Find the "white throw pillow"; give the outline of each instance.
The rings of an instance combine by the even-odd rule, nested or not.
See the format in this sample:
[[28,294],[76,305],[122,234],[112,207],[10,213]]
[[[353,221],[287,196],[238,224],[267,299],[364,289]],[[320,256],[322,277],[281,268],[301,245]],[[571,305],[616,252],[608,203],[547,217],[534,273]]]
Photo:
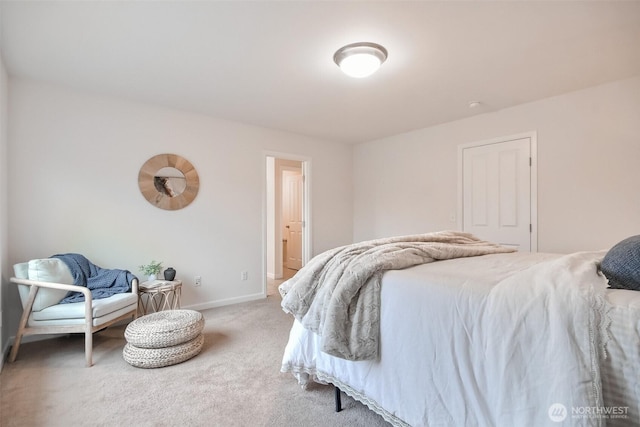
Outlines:
[[33,280],[66,284],[73,284],[73,277],[67,265],[60,258],[48,258],[44,259],[35,259],[29,261],[29,279]]
[[28,274],[28,262],[24,262],[22,263],[18,263],[13,266],[14,270],[14,276],[19,279],[29,279]]
[[[28,262],[28,279],[40,281],[67,284],[73,284],[73,278],[70,271],[66,265],[62,260],[55,258],[49,258],[45,259],[36,259]],[[50,306],[57,304],[67,295],[68,291],[64,290],[45,288],[40,287],[33,306],[33,311],[39,311]],[[26,301],[30,290],[30,286],[20,285],[19,291],[23,306]],[[21,278],[24,274],[25,267],[23,263],[14,265],[14,270],[16,277]]]

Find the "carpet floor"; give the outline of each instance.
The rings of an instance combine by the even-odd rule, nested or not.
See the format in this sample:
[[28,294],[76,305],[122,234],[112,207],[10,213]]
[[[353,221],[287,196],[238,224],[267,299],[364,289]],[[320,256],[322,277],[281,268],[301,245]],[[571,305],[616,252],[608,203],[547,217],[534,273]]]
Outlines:
[[314,384],[304,391],[300,388],[291,374],[280,373],[280,364],[293,318],[280,310],[280,296],[270,291],[267,299],[202,311],[205,318],[205,342],[202,352],[194,358],[178,365],[155,369],[141,369],[130,366],[122,358],[125,325],[109,328],[94,335],[94,367],[84,368],[84,335],[78,334],[23,344],[14,363],[5,362],[0,377],[0,426],[296,426],[305,427],[356,426],[371,427],[388,425],[382,418],[360,403],[343,394],[343,412],[334,412],[333,387]]

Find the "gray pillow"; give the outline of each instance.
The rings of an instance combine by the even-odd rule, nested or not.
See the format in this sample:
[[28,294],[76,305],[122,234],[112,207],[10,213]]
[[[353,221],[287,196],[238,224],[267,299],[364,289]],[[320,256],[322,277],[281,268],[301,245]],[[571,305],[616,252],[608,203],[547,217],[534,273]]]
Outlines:
[[636,235],[628,238],[618,243],[609,250],[603,259],[600,268],[607,279],[611,288],[635,290],[640,290],[640,235]]

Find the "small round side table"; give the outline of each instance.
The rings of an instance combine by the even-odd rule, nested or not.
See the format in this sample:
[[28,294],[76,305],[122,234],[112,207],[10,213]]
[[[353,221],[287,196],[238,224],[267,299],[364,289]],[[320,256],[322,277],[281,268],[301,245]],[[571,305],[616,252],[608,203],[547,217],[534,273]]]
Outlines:
[[139,293],[138,310],[140,315],[146,315],[152,311],[156,312],[167,309],[169,310],[176,309],[180,309],[182,281],[180,280],[169,281],[163,280],[142,282],[139,287]]

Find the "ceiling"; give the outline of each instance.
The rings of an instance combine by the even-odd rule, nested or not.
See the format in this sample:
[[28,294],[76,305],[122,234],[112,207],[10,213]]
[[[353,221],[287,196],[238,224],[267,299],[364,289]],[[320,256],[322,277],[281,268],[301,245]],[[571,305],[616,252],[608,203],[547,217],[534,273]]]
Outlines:
[[[2,56],[10,76],[49,82],[86,91],[152,103],[246,123],[344,143],[359,143],[476,115],[640,74],[640,1],[412,1],[117,1],[0,1]],[[365,80],[344,76],[331,59],[341,45],[364,40],[384,45],[390,56],[377,73]],[[480,107],[468,108],[469,101],[481,101]]]

